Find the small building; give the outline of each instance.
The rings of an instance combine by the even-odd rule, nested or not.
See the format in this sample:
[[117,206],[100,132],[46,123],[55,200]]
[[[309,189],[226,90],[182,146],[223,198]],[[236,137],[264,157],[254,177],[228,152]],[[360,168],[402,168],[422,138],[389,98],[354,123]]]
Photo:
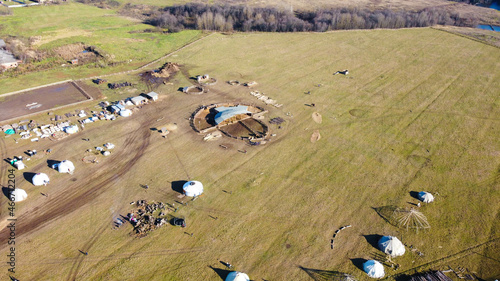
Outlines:
[[110,106],[109,109],[111,113],[116,113],[118,114],[121,110],[125,110],[125,106],[121,104],[117,104]]
[[147,98],[146,98],[142,96],[138,96],[134,97],[130,99],[133,104],[136,105],[141,105],[147,103]]
[[110,112],[113,113],[117,113],[121,110],[115,105],[113,105],[109,107]]
[[153,101],[157,101],[158,99],[158,94],[155,92],[151,92],[146,94],[147,98],[148,98]]
[[14,163],[14,166],[19,170],[23,170],[25,168],[25,164],[21,161],[18,161]]

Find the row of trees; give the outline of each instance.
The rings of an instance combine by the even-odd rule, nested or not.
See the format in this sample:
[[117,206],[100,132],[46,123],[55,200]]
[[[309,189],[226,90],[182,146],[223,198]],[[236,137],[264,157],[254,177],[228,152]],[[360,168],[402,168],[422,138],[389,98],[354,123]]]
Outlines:
[[475,26],[478,19],[462,16],[457,13],[450,12],[441,7],[428,8],[417,11],[370,10],[355,8],[341,8],[315,11],[311,12],[295,12],[279,10],[272,8],[253,8],[245,6],[223,5],[209,5],[194,3],[164,8],[150,17],[147,22],[155,26],[167,29],[173,33],[183,29],[194,29],[224,31],[258,31],[273,32],[322,31],[345,29],[401,28],[408,27],[422,27],[436,25]]
[[453,0],[451,1],[458,2],[464,2],[468,4],[479,5],[488,7],[495,1],[493,0]]

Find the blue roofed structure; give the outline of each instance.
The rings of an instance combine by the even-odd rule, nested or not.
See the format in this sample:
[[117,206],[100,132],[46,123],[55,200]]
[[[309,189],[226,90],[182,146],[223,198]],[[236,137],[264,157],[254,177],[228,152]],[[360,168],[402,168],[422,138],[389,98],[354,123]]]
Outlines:
[[214,120],[217,125],[225,121],[226,120],[238,115],[243,114],[250,114],[253,112],[248,111],[248,106],[238,105],[239,106],[227,107],[218,107],[214,109],[218,112],[215,116]]

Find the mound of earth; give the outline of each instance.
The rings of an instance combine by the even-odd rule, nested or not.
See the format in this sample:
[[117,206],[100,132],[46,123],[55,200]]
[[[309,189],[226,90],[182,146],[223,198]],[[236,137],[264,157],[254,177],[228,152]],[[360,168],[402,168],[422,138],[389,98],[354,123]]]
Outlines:
[[178,72],[180,69],[179,65],[177,63],[167,62],[156,72],[153,72],[151,75],[158,78],[160,77],[163,78],[168,78],[172,75]]
[[311,136],[310,141],[313,143],[318,142],[316,141],[320,140],[321,136],[319,130],[315,130]]
[[312,118],[316,123],[321,124],[322,122],[322,117],[320,113],[316,112],[315,111],[312,115]]
[[167,130],[172,131],[176,130],[179,127],[175,124],[173,123],[169,123],[161,127],[165,127]]

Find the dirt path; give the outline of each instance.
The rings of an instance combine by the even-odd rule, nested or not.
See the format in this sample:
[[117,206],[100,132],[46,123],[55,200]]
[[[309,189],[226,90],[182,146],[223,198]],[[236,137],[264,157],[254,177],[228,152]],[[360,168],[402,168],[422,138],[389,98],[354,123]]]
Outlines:
[[[85,205],[105,191],[107,186],[111,183],[118,177],[125,175],[143,156],[150,143],[150,137],[151,133],[149,128],[153,120],[146,115],[136,115],[141,118],[140,124],[136,130],[129,132],[124,144],[124,149],[116,152],[110,160],[115,164],[114,169],[101,173],[95,173],[84,180],[77,182],[66,189],[69,192],[59,194],[51,200],[51,204],[48,204],[43,207],[36,207],[29,212],[26,212],[18,217],[18,228],[17,237],[30,233],[51,221],[64,216],[76,210]],[[7,244],[7,228],[0,230],[0,249],[3,249]],[[5,177],[7,165],[3,165],[0,177]],[[6,149],[2,149],[2,154],[5,154]],[[113,161],[113,159],[122,159],[119,161]]]

